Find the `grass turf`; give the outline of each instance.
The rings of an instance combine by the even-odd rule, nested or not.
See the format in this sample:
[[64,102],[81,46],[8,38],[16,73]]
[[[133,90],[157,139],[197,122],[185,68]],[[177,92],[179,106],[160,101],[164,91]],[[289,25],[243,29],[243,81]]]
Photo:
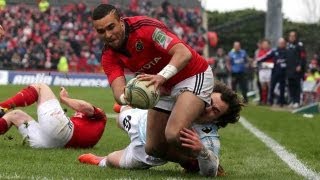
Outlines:
[[[109,119],[107,125],[105,132],[101,140],[94,148],[78,150],[72,149],[33,149],[21,145],[22,139],[16,129],[12,128],[7,134],[0,136],[0,179],[31,179],[29,178],[41,179],[45,178],[52,179],[117,179],[121,178],[144,179],[169,179],[173,178],[194,179],[198,179],[201,177],[195,174],[185,174],[179,166],[173,163],[169,163],[160,167],[152,168],[149,170],[124,170],[108,168],[105,169],[87,165],[80,164],[77,160],[78,156],[83,153],[92,152],[101,155],[105,155],[111,152],[125,147],[129,141],[127,135],[117,128],[114,119]],[[227,128],[220,130],[221,142],[221,156],[220,161],[227,173],[226,177],[220,177],[220,179],[300,179],[303,177],[298,176],[279,159],[262,143],[239,124],[234,125],[229,125]],[[110,89],[96,88],[86,88],[74,87],[72,88],[67,88],[71,97],[80,98],[89,101],[97,106],[104,108],[107,113],[112,113],[113,98]],[[271,113],[267,110],[249,106],[244,112],[245,117],[255,119],[250,122],[256,123],[259,128],[263,125],[259,120],[260,117],[267,116]],[[23,86],[0,86],[0,100],[4,100],[7,97],[14,94]],[[32,116],[36,118],[35,109],[35,105],[24,109]],[[284,144],[290,147],[294,144],[299,147],[300,143],[297,139]],[[274,126],[274,120],[264,119],[260,119],[270,126]],[[309,159],[314,156],[318,157],[314,152],[310,151],[313,156],[304,155],[304,159]],[[301,131],[295,133],[305,136],[315,136],[311,134],[306,134]],[[53,87],[55,93],[58,94],[59,88]],[[270,134],[276,138],[278,137],[272,133]],[[265,128],[266,132],[269,133],[268,128]],[[280,141],[281,144],[288,141]],[[71,114],[71,109],[67,112]],[[259,114],[256,114],[258,110]]]

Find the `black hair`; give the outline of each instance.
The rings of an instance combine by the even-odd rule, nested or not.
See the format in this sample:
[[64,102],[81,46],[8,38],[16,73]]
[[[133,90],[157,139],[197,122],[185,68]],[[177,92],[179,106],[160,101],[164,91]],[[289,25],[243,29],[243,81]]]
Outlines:
[[108,4],[101,4],[97,6],[93,11],[92,16],[92,20],[99,20],[112,13],[116,16],[117,19],[120,19],[120,15],[119,11],[115,6]]

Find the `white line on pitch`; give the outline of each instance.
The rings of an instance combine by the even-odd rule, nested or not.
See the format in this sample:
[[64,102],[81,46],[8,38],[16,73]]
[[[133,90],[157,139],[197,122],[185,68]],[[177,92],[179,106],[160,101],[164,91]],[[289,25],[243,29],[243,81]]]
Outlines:
[[114,113],[106,113],[107,118],[116,118],[118,114]]
[[268,147],[281,159],[293,170],[297,173],[308,179],[311,179],[320,180],[320,177],[318,173],[310,169],[300,161],[297,159],[296,155],[293,154],[287,151],[286,149],[273,139],[255,127],[243,117],[241,117],[239,122],[248,130],[253,134],[259,139]]

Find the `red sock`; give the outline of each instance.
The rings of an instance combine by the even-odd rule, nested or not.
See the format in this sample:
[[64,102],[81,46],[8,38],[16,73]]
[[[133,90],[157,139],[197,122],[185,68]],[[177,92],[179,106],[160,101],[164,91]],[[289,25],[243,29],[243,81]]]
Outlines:
[[267,103],[267,99],[268,93],[267,87],[266,89],[262,89],[262,101],[263,103]]
[[2,102],[0,102],[0,106],[4,108],[12,109],[16,107],[22,107],[27,106],[32,104],[38,100],[38,94],[35,88],[31,86],[29,86],[25,88],[12,97]]
[[6,120],[2,118],[0,118],[0,135],[5,134],[8,130],[9,128]]

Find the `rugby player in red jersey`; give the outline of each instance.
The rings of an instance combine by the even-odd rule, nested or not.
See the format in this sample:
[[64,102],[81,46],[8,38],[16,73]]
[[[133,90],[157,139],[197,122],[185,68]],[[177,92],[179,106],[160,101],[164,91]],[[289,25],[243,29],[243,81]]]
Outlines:
[[[96,107],[85,101],[76,99],[70,98],[66,89],[62,87],[60,93],[60,102],[66,105],[76,111],[74,115],[69,118],[67,117],[58,100],[50,88],[45,84],[33,84],[23,89],[10,98],[0,103],[0,109],[4,112],[0,116],[0,135],[6,133],[13,125],[17,127],[20,133],[24,137],[24,142],[28,142],[31,147],[36,148],[57,148],[61,147],[72,148],[86,148],[93,147],[100,139],[104,131],[107,120],[106,116],[102,109]],[[37,101],[37,109],[38,121],[36,121],[29,115],[23,111],[17,109],[10,111],[12,108],[29,106]]]
[[143,16],[128,17],[126,18],[120,17],[118,10],[114,6],[107,4],[101,4],[94,9],[92,16],[93,25],[100,37],[104,39],[105,44],[102,54],[101,62],[105,73],[112,88],[114,97],[118,103],[123,105],[127,104],[124,94],[124,87],[126,83],[124,75],[124,67],[138,75],[138,79],[148,81],[156,87],[170,92],[168,96],[161,96],[159,103],[152,109],[148,111],[146,147],[146,152],[150,155],[175,161],[166,156],[169,147],[182,149],[180,139],[180,130],[190,126],[199,115],[204,112],[205,108],[210,106],[210,97],[213,87],[213,74],[206,60],[169,30],[163,23],[155,19]]

